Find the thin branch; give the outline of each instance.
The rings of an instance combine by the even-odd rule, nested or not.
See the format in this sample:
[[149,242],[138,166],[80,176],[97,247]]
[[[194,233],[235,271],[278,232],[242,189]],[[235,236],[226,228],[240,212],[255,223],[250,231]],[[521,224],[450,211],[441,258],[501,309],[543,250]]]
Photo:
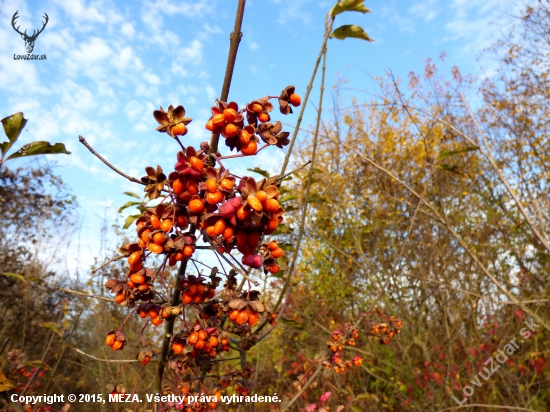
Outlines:
[[56,287],[56,289],[62,292],[90,298],[93,298],[113,303],[117,302],[113,299],[103,297],[90,294],[84,292],[76,291],[60,287]]
[[301,166],[281,176],[278,176],[276,180],[277,181],[282,180],[288,176],[289,176],[301,170],[307,166],[308,165],[312,163],[312,161],[310,160]]
[[120,256],[116,256],[111,259],[107,261],[98,268],[91,271],[92,274],[94,274],[98,271],[102,269],[106,266],[113,262],[123,259],[123,258],[127,256],[124,255],[118,255]]
[[439,410],[436,412],[443,412],[461,409],[478,407],[483,408],[488,408],[501,409],[503,408],[509,410],[523,411],[530,412],[538,412],[536,411],[531,409],[520,407],[501,405],[474,404],[468,404],[470,405],[465,405],[448,408]]
[[114,171],[120,175],[131,181],[142,185],[146,185],[145,183],[138,179],[128,175],[124,173],[116,168],[100,155],[90,146],[87,142],[84,137],[80,136],[79,137],[79,141],[93,154],[97,157],[105,164]]
[[[140,362],[140,361],[136,359],[128,360],[106,359],[102,359],[86,353],[77,348],[72,349],[78,353],[87,357],[95,360],[100,362],[113,363],[131,363]],[[151,359],[150,362],[156,362],[156,360]]]

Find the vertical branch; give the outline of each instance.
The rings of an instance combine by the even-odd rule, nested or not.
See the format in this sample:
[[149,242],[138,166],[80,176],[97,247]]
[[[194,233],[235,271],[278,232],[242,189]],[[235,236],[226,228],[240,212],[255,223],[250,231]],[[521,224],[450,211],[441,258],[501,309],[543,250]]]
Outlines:
[[[310,81],[307,87],[303,102],[296,124],[291,141],[288,148],[280,174],[283,175],[288,165],[290,157],[301,123],[303,116],[309,97],[318,68],[321,60],[321,58],[326,51],[326,46],[329,36],[331,32],[334,20],[330,15],[326,18],[331,20],[329,24],[328,20],[325,25],[325,34],[321,48],[318,56],[311,76]],[[319,122],[317,126],[317,132],[318,128]],[[313,165],[310,167],[313,168]]]
[[[170,341],[173,334],[173,332],[175,317],[166,321],[165,332],[163,339],[162,346],[158,368],[157,370],[156,389],[159,393],[162,393],[162,381],[168,353]],[[179,288],[180,280],[185,276],[187,261],[183,261],[180,265],[177,276],[172,296],[171,303],[172,306],[177,306],[180,302],[180,297]]]
[[[227,101],[232,78],[239,45],[242,35],[241,28],[243,19],[246,0],[239,0],[236,15],[234,29],[230,36],[230,45],[226,69],[220,99],[222,101]],[[212,133],[210,143],[210,151],[211,157],[208,159],[213,163],[214,161],[212,155],[216,155],[218,148],[219,134],[215,133]]]

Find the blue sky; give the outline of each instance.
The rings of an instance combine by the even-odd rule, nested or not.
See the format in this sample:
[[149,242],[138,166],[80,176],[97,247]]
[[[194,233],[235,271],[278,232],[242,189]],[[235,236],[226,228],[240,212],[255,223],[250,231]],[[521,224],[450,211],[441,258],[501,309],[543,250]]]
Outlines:
[[[73,154],[56,157],[56,172],[63,177],[79,200],[82,216],[86,217],[70,247],[80,249],[82,265],[90,264],[99,251],[100,217],[113,212],[128,199],[122,192],[142,190],[113,173],[78,143],[78,135],[83,135],[96,150],[128,174],[141,178],[145,166],[159,164],[168,172],[173,166],[178,145],[166,135],[156,132],[152,111],[160,106],[182,104],[193,119],[184,143],[196,146],[209,137],[204,125],[210,114],[210,109],[221,88],[237,0],[121,1],[50,0],[42,1],[0,1],[0,118],[22,110],[30,121],[21,137],[21,144],[38,139],[64,143]],[[351,39],[330,41],[327,62],[327,90],[341,77],[348,79],[349,88],[367,90],[373,87],[368,75],[382,75],[388,70],[403,78],[412,70],[421,71],[427,58],[437,59],[442,51],[448,55],[441,69],[448,73],[454,64],[464,73],[480,73],[477,57],[515,20],[509,16],[518,10],[517,2],[502,0],[377,0],[364,3],[372,10],[371,14],[346,13],[338,16],[335,26],[351,23],[361,25],[376,42],[372,43]],[[241,105],[255,98],[276,94],[291,83],[303,97],[322,40],[324,19],[333,2],[310,0],[248,0],[243,23],[243,34],[229,98]],[[14,61],[13,54],[25,54],[24,42],[11,26],[11,18],[17,9],[19,13],[18,25],[30,31],[40,28],[43,14],[49,14],[49,23],[36,42],[34,54],[47,54],[47,61]],[[277,171],[285,152],[275,148],[261,153],[253,163],[271,171]],[[234,161],[226,165],[237,174],[241,174],[253,164]],[[313,122],[314,110],[310,105],[303,122],[306,127]],[[296,114],[280,120],[294,123]],[[330,98],[324,105],[330,111]]]

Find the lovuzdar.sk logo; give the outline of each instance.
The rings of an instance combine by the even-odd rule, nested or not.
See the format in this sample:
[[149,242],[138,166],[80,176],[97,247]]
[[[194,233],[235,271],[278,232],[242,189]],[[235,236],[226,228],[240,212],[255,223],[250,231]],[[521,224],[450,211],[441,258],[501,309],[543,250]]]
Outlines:
[[25,47],[27,51],[28,55],[18,55],[14,54],[14,60],[47,60],[46,54],[38,55],[32,54],[35,44],[36,39],[46,26],[49,20],[48,14],[44,13],[45,20],[41,29],[37,31],[33,29],[33,34],[29,36],[26,29],[23,33],[19,29],[20,25],[16,27],[16,20],[19,16],[18,15],[18,10],[13,15],[11,23],[14,30],[19,34],[20,34],[25,43]]

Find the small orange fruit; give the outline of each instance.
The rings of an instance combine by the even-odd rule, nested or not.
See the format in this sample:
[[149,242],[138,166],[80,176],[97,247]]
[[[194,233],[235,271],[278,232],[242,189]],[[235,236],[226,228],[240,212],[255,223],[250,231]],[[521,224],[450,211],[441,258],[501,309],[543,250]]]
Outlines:
[[222,236],[225,240],[227,240],[231,239],[234,235],[234,231],[233,227],[226,227],[226,228],[223,233]]
[[184,191],[184,187],[183,182],[179,179],[178,179],[174,181],[171,186],[173,191],[176,196],[180,194]]
[[275,250],[271,251],[271,255],[275,258],[277,258],[281,257],[284,253],[283,249],[282,249],[278,247]]
[[119,304],[123,302],[126,298],[124,294],[122,293],[118,293],[115,297],[115,299],[116,303],[120,303]]
[[277,242],[273,241],[271,241],[268,246],[269,250],[272,251],[278,248]]
[[151,308],[150,310],[149,308],[148,314],[151,319],[155,319],[155,318],[159,317],[159,311],[155,308]]
[[210,237],[213,238],[217,236],[216,231],[214,226],[213,225],[208,227],[205,230],[206,234]]
[[189,223],[188,219],[186,216],[180,215],[177,218],[177,225],[182,229],[187,227]]
[[186,134],[187,132],[187,128],[184,123],[179,123],[172,128],[172,133],[177,136],[181,136]]
[[199,339],[199,335],[197,331],[193,331],[188,337],[188,342],[190,345],[194,345],[197,341]]
[[154,319],[150,322],[155,326],[158,326],[162,324],[163,323],[163,319],[162,317],[158,317]]
[[238,128],[235,124],[231,123],[229,123],[225,126],[223,134],[226,137],[230,137],[228,138],[235,137],[238,133]]
[[183,352],[184,346],[181,342],[173,342],[172,347],[172,349],[174,353],[179,355],[180,354]]
[[189,180],[186,184],[186,189],[189,194],[194,195],[199,193],[199,188],[198,183],[192,180]]
[[135,251],[137,252],[134,252],[129,256],[128,261],[129,266],[136,266],[138,262],[139,264],[141,261],[141,254],[139,251]]
[[163,250],[163,247],[153,242],[149,242],[148,246],[147,246],[150,251],[156,254],[160,254]]
[[274,199],[267,199],[264,205],[265,210],[272,213],[277,212],[280,206],[278,201]]
[[247,144],[243,144],[241,147],[241,153],[248,156],[249,155],[255,155],[257,152],[257,145],[255,141],[251,141]]
[[260,319],[260,315],[259,313],[255,311],[251,311],[248,317],[248,319],[247,321],[250,326],[254,326],[259,320]]
[[150,222],[154,230],[156,230],[160,228],[160,225],[161,223],[159,219],[156,215],[151,215],[150,220]]
[[217,129],[225,124],[225,119],[224,114],[216,114],[210,119],[212,123],[214,129]]
[[243,220],[243,221],[248,217],[250,216],[250,211],[243,205],[241,205],[237,211],[236,215],[239,220]]
[[224,120],[231,123],[234,122],[237,118],[237,113],[234,109],[230,108],[226,109],[223,111]]
[[203,349],[205,345],[205,341],[203,340],[199,340],[193,345],[195,349],[199,350]]
[[270,264],[269,271],[270,273],[275,274],[279,272],[280,270],[280,266],[278,264],[274,263],[271,266]]
[[164,244],[165,240],[164,234],[160,232],[158,232],[153,236],[153,240],[155,244],[161,246]]
[[183,303],[186,305],[190,304],[192,301],[192,295],[186,291],[186,292],[183,293],[182,298]]
[[228,191],[232,190],[234,186],[234,182],[228,179],[224,179],[220,182],[220,186],[222,190]]
[[138,290],[141,292],[146,293],[149,289],[149,285],[147,284],[142,284],[138,286]]
[[199,340],[205,340],[208,336],[207,332],[203,329],[198,332]]
[[234,310],[230,312],[229,316],[230,320],[234,321],[236,320],[238,315],[239,315],[239,310]]
[[189,210],[193,213],[199,213],[203,212],[204,208],[204,206],[203,202],[199,199],[194,199],[189,202]]
[[297,94],[291,94],[289,97],[290,104],[291,104],[296,107],[300,106],[301,102],[301,97]]
[[253,196],[252,196],[247,199],[248,203],[249,206],[255,211],[259,213],[260,212],[263,210],[263,207],[260,200],[257,198]]
[[239,325],[246,323],[249,317],[250,313],[247,309],[243,309],[241,310],[240,310],[237,317],[235,321]]
[[204,164],[201,160],[194,156],[189,157],[189,161],[191,165],[191,167],[197,171],[202,172],[204,168]]
[[217,347],[219,343],[219,341],[218,337],[214,336],[210,336],[209,341],[212,347]]
[[134,273],[130,276],[130,280],[136,284],[139,285],[145,283],[146,279],[144,275],[136,273]]
[[150,241],[150,239],[148,235],[152,232],[151,229],[147,229],[142,232],[140,237],[142,241],[146,244]]
[[206,185],[208,192],[213,193],[215,193],[218,189],[218,185],[216,179],[212,178],[210,178],[206,181]]
[[189,257],[192,256],[195,250],[194,246],[190,245],[186,245],[183,250],[183,254],[185,257]]
[[240,131],[239,138],[240,142],[243,144],[247,144],[249,143],[251,139],[251,135],[250,134],[247,130],[243,129]]
[[259,113],[258,116],[257,115],[259,121],[263,123],[268,122],[270,119],[270,117],[268,113],[261,112],[263,113]]
[[221,202],[223,199],[223,194],[221,191],[217,191],[214,193],[207,193],[205,197],[206,201],[210,204],[214,205]]
[[127,286],[131,289],[133,289],[137,286],[136,285],[132,280],[128,280],[127,282]]
[[122,349],[124,345],[124,342],[122,341],[115,341],[111,347],[112,349],[116,351]]
[[257,103],[252,104],[252,108],[251,106],[253,112],[258,113],[262,112],[263,109],[261,104]]
[[216,128],[214,126],[212,120],[211,120],[207,121],[207,122],[205,126],[207,130],[212,131]]
[[115,342],[115,335],[113,334],[108,334],[105,340],[106,345],[109,346],[113,346],[113,345]]
[[169,232],[172,228],[173,224],[171,219],[164,219],[161,223],[160,229],[164,231],[165,232]]
[[267,195],[265,191],[261,190],[260,190],[256,193],[255,197],[263,204],[267,199]]
[[226,228],[226,224],[224,219],[220,219],[215,223],[214,227],[216,235],[217,236],[223,234]]

